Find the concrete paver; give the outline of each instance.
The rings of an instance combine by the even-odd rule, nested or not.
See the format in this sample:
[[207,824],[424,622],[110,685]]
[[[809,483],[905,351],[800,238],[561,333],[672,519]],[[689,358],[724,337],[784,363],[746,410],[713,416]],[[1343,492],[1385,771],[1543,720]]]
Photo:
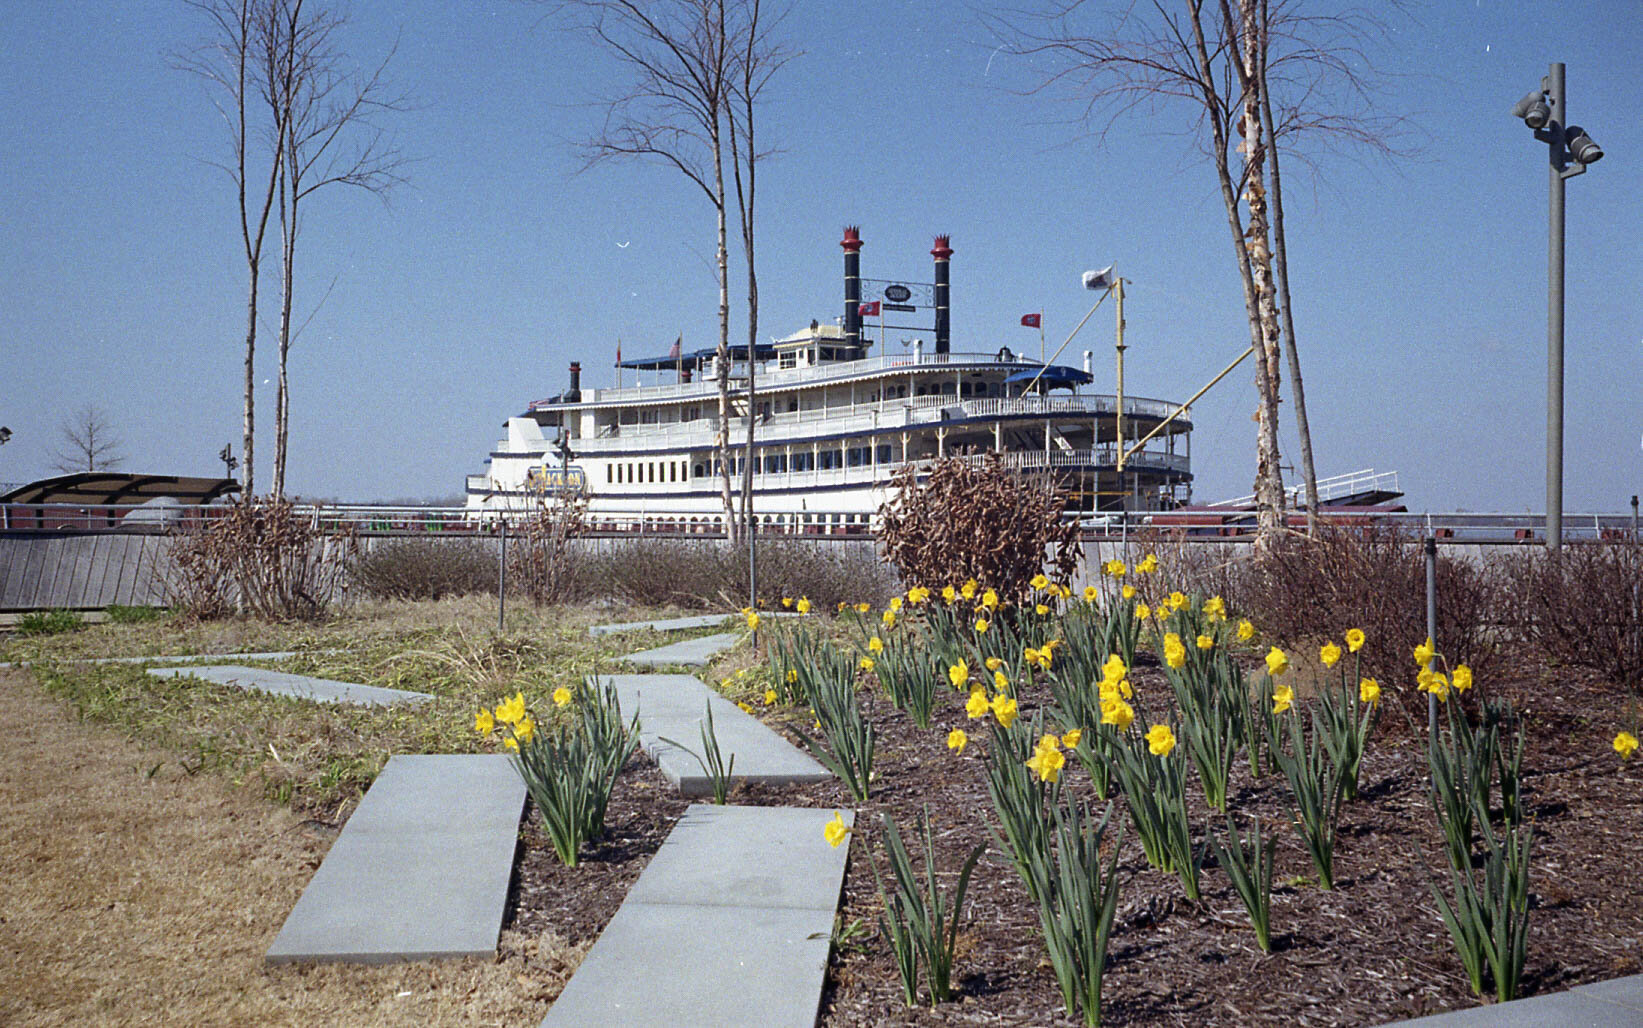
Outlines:
[[712,635],[684,640],[663,646],[626,655],[621,660],[630,663],[654,666],[669,666],[674,665],[700,667],[707,665],[717,653],[734,645],[742,637],[737,633],[719,633]]
[[[301,655],[300,651],[271,651],[267,652],[252,652],[190,655],[104,657],[100,658],[62,658],[61,662],[67,663],[116,664],[131,663],[183,664],[211,660],[257,660],[270,661],[288,659]],[[33,660],[8,663],[0,663],[0,668],[26,668],[38,663]],[[308,651],[329,653],[334,651]]]
[[509,888],[525,792],[524,783],[504,755],[403,755],[392,757],[348,821],[267,953],[267,963],[310,961],[375,964],[442,957],[482,956],[495,954]]
[[588,630],[590,635],[595,636],[648,629],[658,631],[682,630],[723,625],[733,615],[725,614],[710,614],[658,620],[621,623],[591,626]]
[[433,698],[429,694],[357,684],[269,670],[231,665],[191,665],[177,668],[150,668],[148,673],[157,677],[195,677],[252,691],[258,691],[316,701],[368,706],[378,706],[427,702]]
[[[695,806],[690,807],[644,872],[544,1020],[543,1026],[614,1024],[642,1026],[811,1026],[817,1015],[848,846],[829,848],[821,831],[834,812],[828,809]],[[846,824],[853,824],[853,812],[843,811]]]
[[664,740],[665,736],[699,752],[706,707],[712,706],[715,735],[726,763],[735,758],[733,780],[776,785],[817,783],[831,780],[833,774],[814,759],[693,676],[679,674],[620,674],[599,676],[599,682],[610,682],[616,689],[624,719],[638,714],[641,722],[640,739],[642,748],[656,761],[664,776],[686,796],[710,796],[713,783],[690,753]]
[[1400,1022],[1387,1028],[1540,1028],[1554,1024],[1560,1028],[1636,1028],[1643,1025],[1643,974],[1627,977],[1501,1004],[1483,1005]]

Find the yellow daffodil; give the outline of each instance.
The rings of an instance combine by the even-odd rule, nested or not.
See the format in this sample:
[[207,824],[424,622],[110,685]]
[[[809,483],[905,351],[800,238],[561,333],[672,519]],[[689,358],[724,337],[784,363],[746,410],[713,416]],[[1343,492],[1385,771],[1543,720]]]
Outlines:
[[861,602],[856,605],[856,610],[858,613],[863,614],[870,612],[871,608],[871,604],[865,602]]
[[991,624],[986,619],[977,619],[973,626],[977,634],[985,634],[988,630]]
[[1332,667],[1339,661],[1342,654],[1341,648],[1332,641],[1323,645],[1320,649],[1320,660],[1327,667]]
[[985,609],[996,609],[999,603],[999,599],[998,595],[994,589],[988,587],[982,595],[981,604]]
[[973,599],[979,588],[979,583],[973,578],[966,581],[960,588],[960,595],[967,601]]
[[957,753],[961,753],[967,744],[968,740],[967,733],[961,729],[956,728],[948,733],[946,741],[947,747]]
[[1144,620],[1148,618],[1152,612],[1150,607],[1144,603],[1139,603],[1135,609],[1135,617],[1139,620]]
[[1114,699],[1111,703],[1102,702],[1102,723],[1114,725],[1119,731],[1125,731],[1135,718],[1134,709],[1127,703],[1120,699]]
[[1628,759],[1638,749],[1639,743],[1638,739],[1628,731],[1621,731],[1614,737],[1613,748],[1623,759]]
[[1424,667],[1433,659],[1436,653],[1435,646],[1430,636],[1425,641],[1414,649],[1413,654],[1414,659],[1417,664]]
[[1053,660],[1053,647],[1047,644],[1037,651],[1037,665],[1044,670],[1048,672],[1051,668]]
[[1103,568],[1103,573],[1110,577],[1117,578],[1124,576],[1128,569],[1126,564],[1122,560],[1113,559],[1104,563]]
[[1417,689],[1430,694],[1440,702],[1446,702],[1450,689],[1450,682],[1444,674],[1422,668],[1417,677]]
[[1076,748],[1080,741],[1082,736],[1082,729],[1074,728],[1064,734],[1061,738],[1061,744],[1070,749]]
[[552,699],[556,706],[561,707],[567,706],[571,701],[573,697],[573,693],[568,687],[560,686],[552,693]]
[[1107,659],[1102,668],[1102,674],[1105,679],[1117,680],[1127,674],[1128,669],[1120,654],[1112,653]]
[[1473,673],[1468,665],[1462,664],[1453,668],[1451,683],[1456,692],[1465,692],[1473,685]]
[[1364,633],[1361,629],[1351,628],[1345,632],[1344,637],[1349,651],[1355,653],[1359,651],[1364,644],[1366,638]]
[[504,740],[504,745],[506,750],[517,753],[519,750],[519,742],[514,738],[511,737]]
[[888,609],[881,615],[881,623],[886,628],[894,627],[897,619],[897,612],[893,609]]
[[1049,585],[1049,581],[1046,576],[1041,573],[1034,576],[1029,583],[1032,589],[1037,590],[1043,590]]
[[1091,585],[1085,587],[1082,594],[1083,600],[1087,603],[1093,604],[1097,600],[1099,593],[1095,586]]
[[525,705],[522,693],[517,693],[512,699],[506,700],[495,709],[495,721],[513,725],[525,716]]
[[1158,756],[1166,756],[1172,751],[1176,744],[1176,739],[1170,727],[1166,724],[1159,724],[1151,727],[1145,736],[1151,753]]
[[863,657],[860,659],[859,664],[861,671],[870,672],[874,669],[875,663],[871,657]]
[[907,598],[910,603],[916,605],[927,601],[930,595],[930,591],[927,587],[915,586],[908,590]]
[[1039,603],[1035,605],[1035,613],[1039,616],[1046,616],[1050,614],[1050,609],[1046,604]]
[[794,603],[793,597],[782,597],[781,603],[784,608],[792,608]]
[[833,819],[827,822],[824,827],[824,837],[830,847],[836,848],[843,843],[852,830],[844,825],[841,812],[836,811]]
[[884,644],[882,640],[879,636],[875,635],[870,638],[868,645],[870,652],[875,653],[881,653],[884,648]]
[[840,600],[837,605],[837,612],[843,613],[848,605],[846,601]]
[[1218,622],[1226,620],[1226,611],[1225,602],[1218,594],[1205,601],[1203,605],[1203,611],[1211,622]]
[[1255,634],[1255,628],[1250,620],[1245,619],[1240,621],[1236,633],[1238,640],[1246,642],[1250,640]]
[[993,712],[1000,725],[1007,729],[1017,716],[1018,706],[1015,700],[1005,695],[1001,695],[994,698],[992,705]]
[[751,630],[757,630],[761,620],[760,615],[756,612],[749,612],[746,616],[746,621],[747,627]]
[[797,683],[798,679],[798,674],[796,669],[789,669],[786,674],[786,681],[791,684]]
[[904,601],[900,595],[894,597],[890,600],[889,609],[892,612],[898,612],[902,609]]
[[955,689],[964,687],[970,681],[970,673],[966,662],[962,660],[949,667],[949,679]]
[[1035,772],[1042,781],[1052,783],[1056,781],[1060,771],[1065,766],[1065,757],[1058,748],[1038,748],[1030,758],[1025,762],[1027,767]]
[[983,689],[978,688],[972,691],[965,707],[966,714],[972,719],[978,719],[983,717],[990,711],[990,703]]
[[1201,650],[1208,650],[1213,649],[1215,642],[1214,638],[1209,635],[1200,634],[1196,638],[1196,646]]
[[514,735],[521,744],[528,743],[534,735],[535,727],[534,720],[528,715],[520,720],[513,728]]
[[1009,678],[1001,671],[995,671],[993,674],[994,688],[1000,691],[1007,690],[1010,684]]
[[1275,677],[1284,673],[1288,670],[1290,665],[1284,652],[1276,646],[1272,646],[1265,658],[1266,665],[1270,676]]
[[807,614],[811,611],[812,607],[811,601],[805,597],[801,597],[797,602],[795,608],[799,614]]
[[1137,593],[1134,586],[1126,584],[1121,588],[1121,595],[1123,599],[1128,600],[1134,599]]
[[1165,635],[1163,653],[1165,660],[1169,667],[1179,669],[1184,666],[1186,657],[1186,650],[1179,636],[1172,632]]
[[1287,685],[1276,686],[1273,692],[1274,705],[1273,714],[1283,714],[1291,708],[1294,698],[1293,688]]
[[943,600],[947,605],[951,605],[955,603],[958,597],[957,591],[954,587],[950,586],[944,586],[941,593]]
[[495,730],[495,719],[489,709],[483,709],[476,714],[475,721],[475,731],[488,737]]
[[736,705],[746,713],[753,713],[753,709],[750,704],[744,701],[738,701]]
[[1151,574],[1157,571],[1158,565],[1158,560],[1154,554],[1148,554],[1142,561],[1138,562],[1135,569],[1138,573],[1145,574]]
[[996,656],[990,656],[985,659],[985,666],[987,670],[996,672],[1003,667],[1004,661],[1000,658]]
[[777,702],[778,696],[774,689],[766,689],[764,693],[764,701],[766,705],[773,705]]
[[1023,658],[1024,662],[1030,665],[1035,665],[1038,661],[1039,657],[1039,653],[1038,649],[1031,647],[1026,647],[1023,652]]
[[1179,591],[1174,591],[1169,596],[1169,604],[1175,610],[1186,609],[1190,607],[1190,599],[1183,593]]
[[1377,703],[1382,689],[1374,678],[1363,678],[1359,684],[1359,697],[1361,702],[1371,704]]

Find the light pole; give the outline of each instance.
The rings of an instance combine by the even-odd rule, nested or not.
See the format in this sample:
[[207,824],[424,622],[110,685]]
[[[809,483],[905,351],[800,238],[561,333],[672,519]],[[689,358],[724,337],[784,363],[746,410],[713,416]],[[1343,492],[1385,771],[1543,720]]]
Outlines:
[[1604,155],[1602,150],[1581,127],[1568,124],[1564,63],[1551,63],[1548,75],[1541,80],[1540,88],[1525,95],[1512,109],[1533,130],[1535,138],[1549,145],[1548,342],[1546,498],[1546,547],[1553,552],[1560,550],[1562,529],[1564,348],[1564,279],[1565,179],[1581,174]]

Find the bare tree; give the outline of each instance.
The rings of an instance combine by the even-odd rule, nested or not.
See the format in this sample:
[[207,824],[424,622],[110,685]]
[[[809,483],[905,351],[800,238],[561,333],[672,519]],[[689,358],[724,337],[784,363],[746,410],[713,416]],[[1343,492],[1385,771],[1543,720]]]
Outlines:
[[208,38],[190,50],[178,52],[173,58],[173,66],[201,77],[210,87],[213,104],[229,129],[230,160],[210,163],[227,174],[235,188],[243,248],[249,276],[243,380],[242,450],[246,490],[254,489],[255,420],[254,361],[258,323],[259,282],[265,234],[275,198],[284,128],[276,116],[271,125],[256,121],[257,96],[267,92],[266,63],[258,60],[274,31],[275,4],[268,0],[185,0],[211,26]]
[[102,409],[89,405],[69,415],[65,415],[59,425],[61,447],[53,451],[54,467],[66,473],[89,472],[114,469],[123,462],[122,441]]
[[405,98],[389,94],[384,75],[393,51],[371,70],[359,75],[347,54],[338,48],[338,37],[348,19],[321,0],[268,0],[273,9],[269,32],[260,39],[258,55],[264,66],[265,101],[274,124],[280,127],[276,198],[281,232],[281,296],[278,341],[275,450],[271,495],[284,496],[289,426],[288,353],[301,328],[292,324],[297,246],[307,209],[305,203],[317,191],[333,185],[353,186],[384,199],[390,187],[403,181],[404,159],[374,120],[384,112],[404,110]]
[[1269,543],[1282,527],[1285,501],[1277,442],[1280,378],[1279,353],[1285,334],[1311,511],[1318,503],[1290,305],[1278,159],[1279,150],[1307,159],[1296,143],[1305,136],[1363,144],[1390,154],[1386,132],[1393,123],[1370,114],[1364,47],[1377,23],[1359,12],[1306,14],[1305,0],[1159,0],[1123,7],[1099,33],[1081,29],[1088,4],[1070,0],[1046,14],[1019,14],[994,21],[995,30],[1009,51],[1055,62],[1033,91],[1062,91],[1080,105],[1082,120],[1104,135],[1118,118],[1140,106],[1151,109],[1181,102],[1194,112],[1192,132],[1216,172],[1242,285],[1256,363],[1258,406],[1256,498],[1261,539]]
[[[607,102],[604,129],[584,147],[589,166],[608,159],[650,159],[675,169],[704,193],[715,213],[719,335],[715,356],[718,414],[715,447],[719,456],[721,493],[727,534],[733,541],[739,537],[731,484],[729,378],[730,374],[727,197],[724,166],[727,148],[738,151],[736,130],[729,125],[737,62],[743,59],[742,40],[756,34],[757,17],[741,18],[733,29],[727,7],[743,13],[750,0],[563,0],[556,5],[573,16],[581,29],[630,71],[633,79],[627,89]],[[750,246],[752,220],[751,161],[747,162],[750,189],[739,204],[745,212],[744,239]],[[745,474],[751,474],[752,449],[744,454]],[[745,141],[752,146],[751,121],[744,123]],[[748,82],[763,83],[756,73]]]

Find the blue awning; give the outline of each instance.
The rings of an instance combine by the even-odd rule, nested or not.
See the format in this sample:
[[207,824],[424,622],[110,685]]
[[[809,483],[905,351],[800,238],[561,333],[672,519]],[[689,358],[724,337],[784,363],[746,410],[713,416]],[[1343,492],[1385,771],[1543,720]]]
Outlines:
[[[712,358],[716,353],[716,347],[687,352],[677,356],[666,355],[658,357],[637,358],[620,361],[617,367],[645,370],[667,370],[682,366],[695,368],[702,361]],[[746,360],[747,344],[732,344],[728,348],[732,361]],[[758,360],[770,360],[775,358],[774,346],[759,344],[756,348],[756,355]]]
[[1065,366],[1049,366],[1042,369],[1026,369],[1013,373],[1004,380],[1008,384],[1026,384],[1035,380],[1047,386],[1070,386],[1086,384],[1094,380],[1092,376],[1080,370]]

